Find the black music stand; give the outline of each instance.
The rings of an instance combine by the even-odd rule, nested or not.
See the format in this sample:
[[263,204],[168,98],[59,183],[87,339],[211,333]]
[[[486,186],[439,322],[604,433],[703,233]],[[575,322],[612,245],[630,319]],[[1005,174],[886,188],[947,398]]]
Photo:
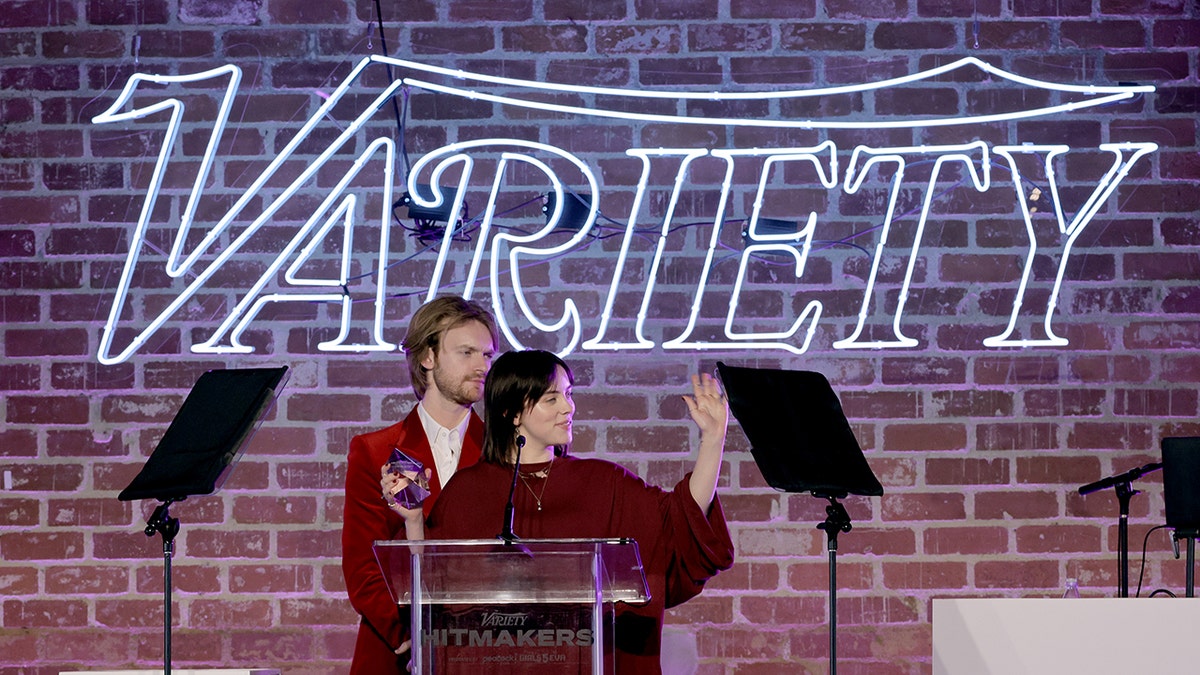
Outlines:
[[1176,558],[1178,558],[1178,540],[1186,539],[1187,559],[1185,597],[1195,598],[1195,540],[1200,534],[1200,478],[1200,437],[1170,437],[1162,439],[1161,443],[1166,524],[1173,529],[1172,537],[1176,544]]
[[171,675],[171,562],[180,522],[169,514],[170,505],[194,495],[212,494],[222,486],[239,458],[243,447],[258,427],[286,381],[287,367],[207,371],[198,379],[160,441],[137,476],[117,497],[124,501],[152,498],[161,502],[148,520],[144,533],[151,538],[158,532],[163,538],[164,572],[164,675]]
[[838,500],[848,495],[881,496],[883,488],[871,470],[842,410],[839,400],[825,377],[815,372],[732,367],[718,362],[718,371],[733,413],[750,442],[752,455],[768,484],[775,489],[788,492],[809,492],[814,496],[828,501],[826,520],[816,526],[827,534],[829,570],[830,675],[836,675],[836,558],[838,533],[852,530],[851,518]]

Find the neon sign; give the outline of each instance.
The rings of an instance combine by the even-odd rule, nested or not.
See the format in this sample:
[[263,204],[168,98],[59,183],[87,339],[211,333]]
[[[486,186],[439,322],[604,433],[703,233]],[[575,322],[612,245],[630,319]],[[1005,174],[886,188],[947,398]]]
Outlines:
[[[342,171],[325,195],[205,340],[190,347],[195,353],[234,354],[254,351],[242,338],[266,308],[285,303],[322,303],[339,309],[338,336],[317,345],[320,350],[365,352],[397,349],[382,334],[392,266],[390,205],[394,203],[399,149],[391,136],[372,136],[368,122],[394,97],[414,90],[546,114],[637,123],[801,130],[814,132],[951,127],[1029,119],[1112,104],[1154,91],[1152,86],[1067,86],[1016,76],[972,57],[901,78],[849,86],[774,92],[709,92],[641,91],[543,83],[457,71],[396,59],[369,57],[360,62],[215,222],[200,234],[196,219],[242,76],[232,64],[187,76],[133,75],[110,108],[93,119],[94,124],[143,122],[166,113],[168,121],[97,353],[101,363],[119,363],[129,358],[233,261],[249,254],[249,246],[321,171]],[[1111,157],[1110,169],[1095,183],[1082,208],[1069,218],[1059,200],[1054,161],[1071,150],[1067,145],[989,145],[981,141],[954,144],[851,148],[845,171],[840,170],[838,145],[830,139],[810,146],[736,149],[712,147],[630,148],[623,154],[641,165],[613,270],[593,334],[586,336],[580,309],[569,296],[556,317],[544,318],[531,303],[521,277],[522,261],[553,260],[587,243],[598,223],[605,188],[593,167],[575,154],[545,142],[508,138],[484,138],[453,141],[417,159],[403,180],[414,204],[461,213],[469,186],[491,183],[463,284],[463,297],[473,296],[487,255],[491,301],[502,332],[514,348],[524,347],[512,319],[559,340],[558,351],[650,349],[657,345],[645,330],[650,304],[667,256],[667,242],[691,169],[701,160],[724,166],[716,210],[685,327],[658,345],[667,350],[782,350],[799,355],[808,350],[824,308],[818,299],[801,300],[802,310],[785,328],[751,330],[739,326],[738,311],[752,261],[765,254],[787,259],[798,285],[811,255],[820,214],[809,211],[798,231],[779,234],[762,227],[769,177],[789,167],[807,167],[825,191],[860,192],[868,175],[890,175],[888,197],[854,330],[832,346],[837,349],[911,348],[919,342],[903,333],[902,320],[937,184],[956,171],[968,177],[965,184],[981,194],[992,188],[993,163],[1009,171],[1028,239],[1025,261],[1005,330],[983,341],[987,347],[1065,345],[1051,324],[1073,244],[1140,159],[1158,148],[1154,143],[1105,143],[1099,147]],[[780,101],[858,94],[925,82],[971,67],[998,81],[1055,93],[1062,101],[1013,112],[861,120],[711,117],[635,110],[663,108],[645,103]],[[156,203],[189,107],[180,98],[157,99],[158,88],[199,83],[222,88],[219,110],[208,124],[206,150],[195,168],[163,270],[183,288],[122,347],[114,344],[142,258]],[[718,251],[722,226],[729,222],[736,169],[757,171],[759,178],[720,338],[697,336],[697,325]],[[1039,238],[1022,177],[1033,168],[1044,182],[1061,240],[1056,278],[1046,303],[1028,301],[1028,287]],[[497,201],[517,171],[540,179],[555,199],[544,228],[531,233],[511,233],[498,224]],[[366,337],[351,330],[353,309],[348,289],[355,263],[351,252],[367,203],[383,205],[370,224],[379,241],[369,275],[373,288],[373,308]],[[377,63],[404,71],[371,97],[293,177],[282,169],[320,136],[316,132],[352,94],[361,93],[366,70]],[[633,239],[655,230],[652,259],[640,285],[641,300],[629,338],[610,335]],[[889,244],[902,190],[914,188],[905,171],[916,163],[933,163],[922,194],[914,241],[905,248]],[[888,337],[866,335],[869,320],[887,314],[874,293],[885,259],[906,267]],[[654,173],[674,172],[662,219],[651,227],[637,225]],[[445,228],[424,296],[431,297],[450,284],[449,257],[456,245],[454,227]],[[584,221],[565,240],[552,245],[570,191],[592,195]],[[331,240],[341,244],[335,272],[314,273],[316,254]],[[477,162],[489,157],[490,182]],[[267,185],[284,185],[272,194]]]

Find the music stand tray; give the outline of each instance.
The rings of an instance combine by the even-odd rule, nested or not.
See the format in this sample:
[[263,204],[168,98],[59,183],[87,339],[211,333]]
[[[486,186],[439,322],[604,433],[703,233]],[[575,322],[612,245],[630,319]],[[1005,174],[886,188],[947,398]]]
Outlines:
[[731,410],[750,442],[752,455],[768,485],[784,492],[807,492],[828,500],[826,520],[816,526],[827,533],[829,568],[830,675],[836,675],[836,558],[838,533],[852,530],[851,519],[839,499],[848,495],[881,496],[884,490],[871,470],[846,419],[839,400],[824,375],[814,372],[732,367],[720,362],[717,367]]
[[734,417],[738,420],[751,445],[751,452],[765,479],[772,488],[788,492],[810,492],[819,497],[843,497],[847,495],[878,496],[883,495],[883,488],[871,470],[846,419],[839,400],[824,375],[816,372],[761,369],[729,366],[718,362],[718,371]]
[[259,426],[287,380],[287,367],[269,368],[211,370],[202,374],[191,390],[162,438],[138,474],[117,497],[123,501],[152,498],[162,502],[147,521],[145,536],[163,535],[164,564],[164,675],[171,675],[171,561],[174,550],[173,541],[179,530],[179,520],[170,515],[169,506],[190,496],[212,494],[222,486],[240,457],[242,450]]

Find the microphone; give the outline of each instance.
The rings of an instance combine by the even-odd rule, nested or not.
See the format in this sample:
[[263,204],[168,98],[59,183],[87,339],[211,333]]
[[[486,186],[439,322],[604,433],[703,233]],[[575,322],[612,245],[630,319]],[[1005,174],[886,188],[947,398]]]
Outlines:
[[1116,486],[1123,483],[1128,483],[1139,478],[1143,475],[1162,468],[1163,464],[1160,462],[1145,465],[1128,471],[1122,474],[1109,477],[1088,484],[1078,488],[1078,493],[1082,496],[1103,489]]
[[520,452],[526,442],[526,437],[518,434],[516,441],[518,452],[516,456],[510,490],[505,508],[502,530],[499,537],[505,544],[511,544],[518,539],[513,530],[515,508],[514,504],[515,492],[518,480],[520,464]]

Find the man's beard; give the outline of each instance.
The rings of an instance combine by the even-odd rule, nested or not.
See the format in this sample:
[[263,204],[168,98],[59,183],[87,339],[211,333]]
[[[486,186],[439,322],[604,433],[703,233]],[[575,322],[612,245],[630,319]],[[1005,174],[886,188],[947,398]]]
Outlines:
[[448,400],[458,405],[471,406],[481,398],[478,385],[474,382],[464,379],[453,383],[440,368],[436,366],[429,372],[439,392]]

